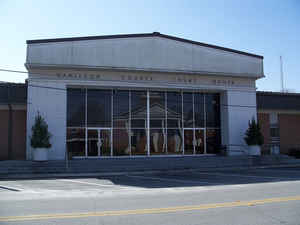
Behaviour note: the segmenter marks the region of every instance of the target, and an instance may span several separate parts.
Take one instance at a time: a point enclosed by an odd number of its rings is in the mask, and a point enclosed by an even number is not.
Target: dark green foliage
[[[35,119],[35,123],[32,127],[31,146],[34,148],[49,148],[51,147],[50,140],[51,135],[48,130],[48,126],[43,117],[38,113],[38,114]]]
[[[257,124],[255,120],[253,117],[251,121],[249,121],[249,126],[246,132],[246,137],[244,139],[248,146],[249,145],[263,145],[264,141],[264,138],[260,130],[260,127],[258,123]]]

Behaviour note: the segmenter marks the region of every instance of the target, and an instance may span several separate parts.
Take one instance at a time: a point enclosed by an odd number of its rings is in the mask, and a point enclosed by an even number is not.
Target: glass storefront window
[[[184,123],[183,123],[185,128],[190,128],[194,127],[194,121],[193,104],[193,93],[183,93],[183,115]]]
[[[112,114],[111,110],[112,92],[111,90],[100,90],[88,89],[87,92],[87,126],[90,127],[111,127],[111,118]]]
[[[150,97],[150,105],[149,109],[150,121],[150,128],[164,128],[165,126],[166,115],[165,104],[165,93],[163,92],[156,92],[150,91],[149,95]]]
[[[167,92],[167,128],[181,128],[182,126],[182,97],[181,92]]]
[[[193,154],[194,152],[194,130],[192,129],[185,129],[184,132],[184,154],[186,155]]]
[[[208,127],[215,128],[220,127],[220,99],[219,94],[206,94],[205,97],[206,115],[206,127]]]
[[[220,149],[221,142],[221,138],[220,129],[207,129],[206,132],[206,145],[207,153],[210,154],[217,154]]]
[[[170,154],[182,154],[183,150],[183,140],[182,129],[167,129],[167,153]]]
[[[67,128],[67,134],[66,138],[67,138],[66,142],[67,146],[67,150],[71,157],[72,156],[85,156],[85,128]]]
[[[129,139],[129,130],[127,129],[113,129],[113,155],[116,156],[124,156],[129,155],[131,154],[130,150]]]
[[[147,138],[146,129],[131,129],[131,154],[134,155],[147,155]]]
[[[86,90],[84,89],[68,89],[67,94],[67,126],[70,127],[85,127],[85,118],[86,94]]]
[[[145,91],[131,91],[131,127],[134,128],[143,128],[147,127],[147,92]]]
[[[113,127],[116,128],[125,128],[129,126],[129,91],[123,90],[114,90],[113,93]]]
[[[144,155],[183,154],[183,149],[185,154],[214,154],[218,152],[221,143],[220,120],[220,94],[208,93],[165,91],[140,91],[96,89],[81,89],[69,88],[67,92],[67,147],[72,156],[90,157],[113,156]],[[149,100],[149,108],[147,103]]]
[[[194,93],[194,107],[195,123],[195,127],[200,128],[205,127],[204,120],[205,115],[204,110],[204,94],[202,93]]]
[[[204,135],[204,131],[205,133],[204,129],[196,129],[195,132],[195,142],[194,140],[195,148],[195,153],[198,154],[204,154],[205,152],[205,146],[204,141],[205,143]]]
[[[151,129],[150,132],[150,154],[153,155],[157,155],[166,154],[166,134],[164,133],[164,129]]]

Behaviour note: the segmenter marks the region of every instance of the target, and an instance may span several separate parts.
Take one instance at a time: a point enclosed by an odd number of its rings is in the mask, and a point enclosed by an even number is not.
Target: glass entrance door
[[[107,156],[111,156],[111,150],[112,148],[111,143],[112,145],[111,138],[112,138],[111,134],[111,129],[91,128],[93,129],[88,129],[87,134],[87,157],[92,157]]]

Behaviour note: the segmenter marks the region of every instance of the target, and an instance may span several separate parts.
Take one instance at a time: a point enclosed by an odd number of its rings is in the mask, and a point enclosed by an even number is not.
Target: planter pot
[[[48,159],[48,149],[46,148],[37,148],[33,149],[33,160],[36,161],[47,161]]]
[[[259,145],[250,145],[249,147],[248,145],[249,155],[261,155],[261,150]]]

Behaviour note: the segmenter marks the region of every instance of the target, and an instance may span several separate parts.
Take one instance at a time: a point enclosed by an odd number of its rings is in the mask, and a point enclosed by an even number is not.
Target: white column
[[[237,155],[246,154],[247,150],[247,146],[244,140],[245,134],[248,127],[248,121],[252,119],[253,116],[256,119],[257,114],[256,109],[256,91],[255,90],[251,91],[226,91],[221,94],[221,130],[222,144],[227,146],[227,150],[229,155]]]

